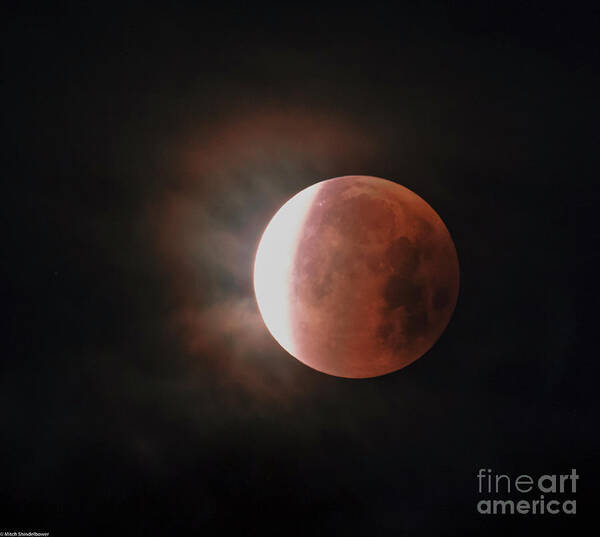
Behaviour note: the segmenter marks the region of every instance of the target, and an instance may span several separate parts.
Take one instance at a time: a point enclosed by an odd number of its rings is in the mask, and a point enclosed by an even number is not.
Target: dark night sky
[[[600,81],[597,9],[541,3],[441,3],[402,9],[370,3],[361,10],[308,5],[275,9],[209,7],[196,2],[169,8],[151,4],[114,8],[83,3],[6,8],[2,17],[4,152],[2,215],[3,346],[0,381],[0,529],[51,531],[51,535],[306,535],[375,536],[574,534],[598,510],[598,357],[589,335],[597,331],[595,207],[600,199],[597,162]],[[446,332],[427,355],[400,372],[367,381],[321,375],[291,358],[271,339],[258,315],[252,292],[251,263],[260,234],[276,209],[298,190],[324,178],[360,173],[394,179],[426,199],[443,218],[456,243],[461,269],[461,290],[455,314]],[[487,517],[476,514],[478,468],[514,475],[569,472],[574,467],[581,474],[577,517]]]

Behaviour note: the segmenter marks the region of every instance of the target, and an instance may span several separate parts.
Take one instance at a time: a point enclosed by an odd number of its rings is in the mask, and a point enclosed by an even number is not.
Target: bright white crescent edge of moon
[[[273,217],[265,229],[258,246],[255,259],[253,276],[255,295],[261,315],[269,331],[280,345],[293,356],[296,356],[290,316],[290,280],[298,239],[311,206],[321,187],[321,183],[316,183],[299,192],[284,204]]]

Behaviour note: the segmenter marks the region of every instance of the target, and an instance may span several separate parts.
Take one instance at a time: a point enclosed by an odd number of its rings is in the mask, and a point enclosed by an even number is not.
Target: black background
[[[563,530],[576,535],[596,510],[598,469],[596,318],[595,292],[598,117],[598,11],[583,5],[536,3],[439,3],[402,8],[376,3],[363,6],[228,7],[198,3],[119,5],[80,2],[7,7],[2,18],[4,153],[2,200],[3,347],[0,386],[0,530],[50,531],[52,535],[207,535],[526,535]],[[400,372],[369,380],[338,379],[313,371],[288,356],[267,334],[252,297],[251,260],[262,229],[280,205],[301,188],[328,177],[361,173],[395,180],[419,194],[440,213],[455,240],[461,267],[461,290],[455,314],[446,332],[427,355]],[[478,468],[511,475],[579,472],[577,516],[483,516],[476,513]]]

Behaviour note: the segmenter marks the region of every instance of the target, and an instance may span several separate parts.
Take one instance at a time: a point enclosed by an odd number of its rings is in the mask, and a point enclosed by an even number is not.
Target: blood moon
[[[304,364],[327,374],[351,378],[375,377],[401,369],[420,357],[432,347],[447,326],[456,303],[459,285],[459,270],[456,250],[448,230],[436,212],[418,195],[396,183],[384,179],[366,176],[344,176],[317,183],[301,191],[282,206],[266,227],[257,249],[254,267],[254,288],[259,309],[268,329],[282,347]]]

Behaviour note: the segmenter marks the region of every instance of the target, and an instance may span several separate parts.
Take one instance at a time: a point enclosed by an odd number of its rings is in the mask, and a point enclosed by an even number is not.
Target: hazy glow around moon
[[[321,184],[317,183],[298,193],[282,206],[269,223],[263,234],[257,249],[254,267],[254,289],[260,312],[268,329],[281,346],[291,354],[295,354],[295,350],[290,319],[290,277],[298,238],[312,203],[319,191]]]

